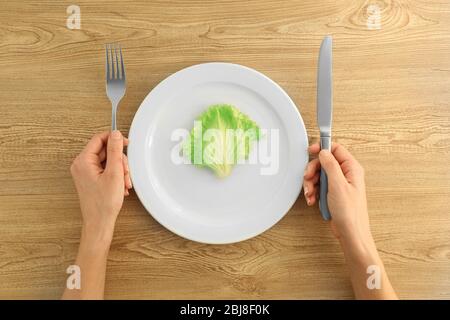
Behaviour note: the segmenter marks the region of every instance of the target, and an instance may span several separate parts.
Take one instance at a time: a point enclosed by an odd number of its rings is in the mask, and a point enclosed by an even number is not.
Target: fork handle
[[[117,108],[117,104],[112,104],[112,115],[111,130],[113,131],[117,130],[116,118]]]

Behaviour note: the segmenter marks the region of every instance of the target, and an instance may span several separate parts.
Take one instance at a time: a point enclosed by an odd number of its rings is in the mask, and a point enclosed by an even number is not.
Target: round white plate
[[[207,63],[192,66],[177,72],[165,79],[148,94],[137,111],[130,129],[128,152],[130,172],[135,191],[143,205],[156,220],[168,229],[185,238],[204,243],[219,244],[238,242],[260,234],[276,224],[288,211],[294,203],[301,190],[304,170],[308,160],[307,135],[303,121],[294,103],[282,88],[266,76],[250,68],[239,65],[226,63]],[[253,148],[250,157],[259,160],[254,163],[238,164],[233,170],[230,176],[224,179],[217,178],[209,169],[196,167],[191,164],[177,164],[172,159],[180,142],[172,136],[183,129],[190,131],[194,125],[194,121],[209,105],[223,103],[233,105],[259,124],[261,129],[267,130],[263,137]],[[278,142],[278,147],[270,142]]]

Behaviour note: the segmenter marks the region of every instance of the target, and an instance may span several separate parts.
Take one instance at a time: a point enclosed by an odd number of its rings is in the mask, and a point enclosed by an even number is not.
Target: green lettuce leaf
[[[182,147],[183,153],[194,165],[211,169],[218,177],[222,178],[230,175],[233,167],[241,160],[247,159],[255,142],[259,140],[261,135],[259,126],[252,120],[232,105],[224,104],[211,105],[205,112],[200,115],[194,123],[194,127],[184,142]]]

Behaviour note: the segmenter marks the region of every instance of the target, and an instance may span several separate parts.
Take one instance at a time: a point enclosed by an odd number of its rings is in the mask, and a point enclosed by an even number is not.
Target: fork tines
[[[125,80],[125,72],[122,54],[121,46],[117,44],[106,44],[105,48],[106,52],[106,79],[109,80],[121,79]],[[120,63],[120,68],[119,66]]]

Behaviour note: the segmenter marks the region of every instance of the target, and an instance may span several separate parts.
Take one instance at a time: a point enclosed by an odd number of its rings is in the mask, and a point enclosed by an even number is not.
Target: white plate
[[[204,243],[218,244],[238,242],[260,234],[276,224],[289,210],[301,191],[304,170],[308,161],[307,144],[307,135],[303,121],[294,103],[281,87],[264,75],[250,68],[239,65],[226,63],[207,63],[192,66],[177,72],[164,80],[149,93],[137,111],[130,129],[128,152],[130,172],[135,191],[143,205],[156,220],[168,229],[185,238]],[[275,174],[261,175],[261,168],[269,168],[269,164],[252,164],[248,163],[237,165],[230,176],[224,179],[217,179],[209,169],[195,167],[190,164],[175,164],[171,159],[171,153],[179,142],[171,140],[172,133],[179,128],[191,129],[196,118],[210,105],[219,103],[232,104],[259,124],[262,129],[278,129],[279,136],[278,169]],[[270,130],[252,151],[251,157],[257,155],[262,145],[277,136]],[[274,169],[275,157],[271,162]]]

